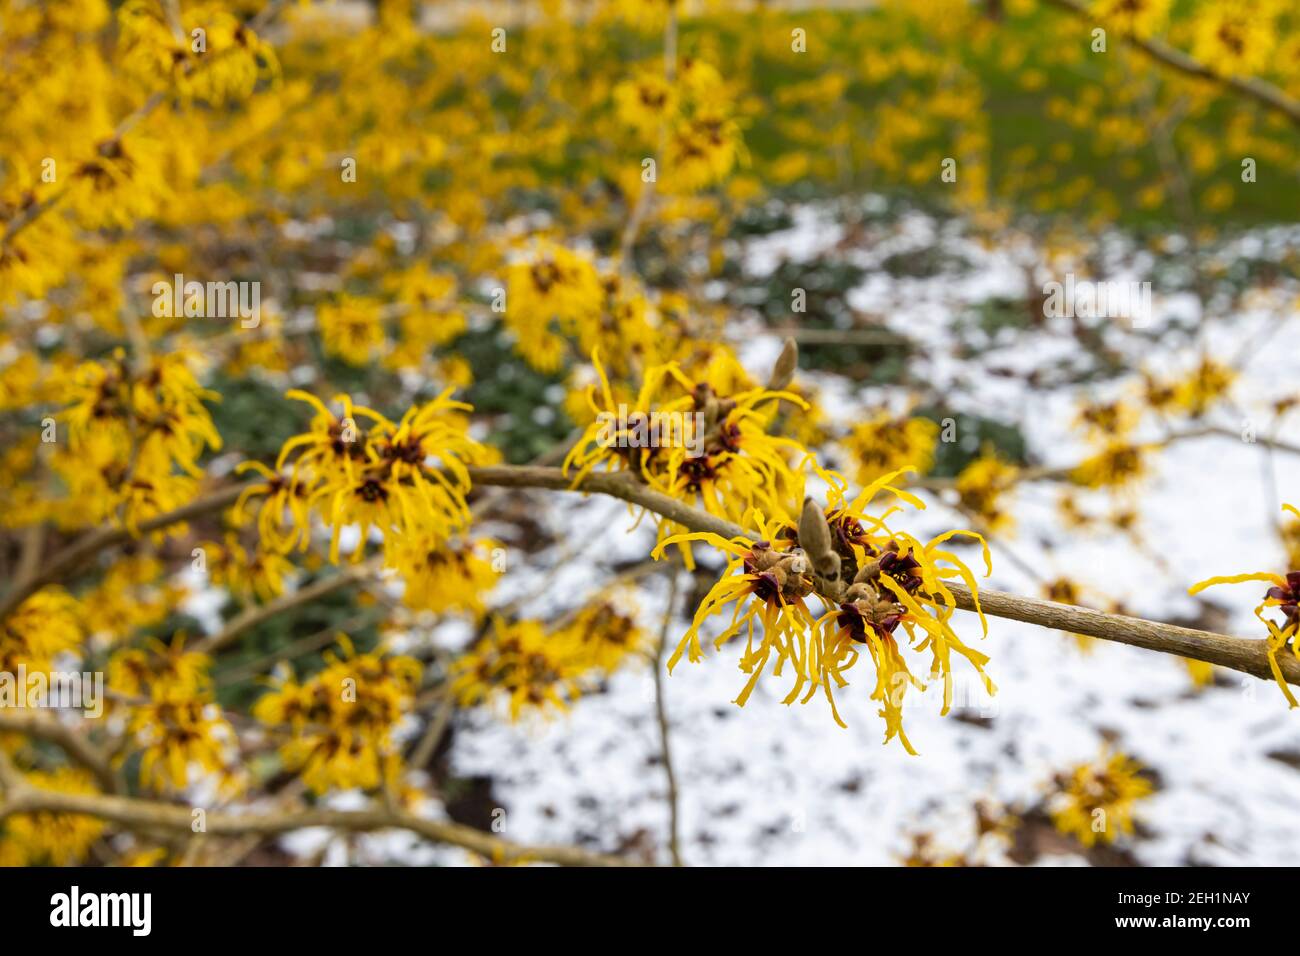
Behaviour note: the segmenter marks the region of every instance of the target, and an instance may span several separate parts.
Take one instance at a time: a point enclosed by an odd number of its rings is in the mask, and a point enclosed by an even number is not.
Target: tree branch
[[[55,715],[47,711],[24,708],[0,708],[0,731],[14,732],[53,744],[63,750],[73,761],[89,770],[96,778],[102,788],[115,794],[123,789],[120,777],[113,769],[110,759],[91,743],[85,730],[75,728],[58,719]]]
[[[135,537],[126,527],[104,527],[84,534],[45,561],[38,572],[16,582],[0,601],[0,621],[6,617],[29,597],[47,585],[63,580],[102,551],[131,540]],[[179,508],[139,523],[138,529],[141,536],[177,523],[181,523],[228,507],[236,501],[243,487],[233,483]]]
[[[981,607],[987,615],[1030,623],[1184,657],[1201,660],[1271,681],[1266,641],[1199,631],[1168,624],[982,589],[979,593]],[[606,494],[645,507],[693,531],[709,531],[728,537],[754,537],[739,526],[657,492],[638,482],[631,473],[589,473],[574,490]],[[501,467],[470,469],[474,483],[570,490],[573,482],[558,469]],[[945,581],[960,609],[974,611],[974,598],[963,584]],[[1289,683],[1300,685],[1300,661],[1279,654],[1281,671]],[[837,595],[826,594],[827,600],[836,600]]]
[[[376,556],[359,563],[348,565],[337,573],[314,582],[295,591],[284,594],[264,604],[251,606],[233,618],[218,632],[202,639],[193,646],[194,651],[211,655],[232,643],[248,631],[275,616],[316,600],[364,580],[376,574],[382,566],[382,557]]]
[[[212,836],[272,836],[308,827],[323,827],[351,832],[367,832],[386,829],[404,829],[434,842],[461,847],[497,862],[548,862],[566,866],[637,866],[629,860],[565,846],[528,846],[505,841],[468,826],[425,819],[403,810],[374,808],[352,811],[323,809],[243,814],[217,812],[205,813],[204,832]],[[166,803],[114,796],[58,792],[21,783],[11,788],[0,814],[43,812],[78,814],[98,818],[129,829],[193,833],[193,809]]]
[[[1273,677],[1267,658],[1266,640],[1234,637],[1044,600],[980,588],[979,603],[986,615],[1040,625],[1044,627],[1080,634],[1174,655],[1200,660],[1271,681]],[[1288,683],[1300,685],[1300,662],[1290,655],[1278,655],[1278,663]],[[946,582],[960,609],[971,611],[975,609],[974,597],[966,586],[956,582]]]

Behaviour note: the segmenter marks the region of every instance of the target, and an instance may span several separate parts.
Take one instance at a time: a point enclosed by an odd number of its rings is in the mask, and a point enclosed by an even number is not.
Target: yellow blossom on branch
[[[1084,764],[1057,778],[1053,795],[1049,798],[1052,804],[1051,816],[1053,823],[1060,832],[1076,837],[1087,848],[1100,843],[1114,843],[1120,836],[1134,833],[1134,813],[1137,802],[1149,796],[1152,791],[1151,783],[1139,774],[1143,766],[1122,753],[1103,754],[1096,763]]]

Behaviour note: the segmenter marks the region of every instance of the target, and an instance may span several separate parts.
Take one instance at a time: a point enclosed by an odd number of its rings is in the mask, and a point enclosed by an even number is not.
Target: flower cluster
[[[470,521],[466,498],[471,482],[466,466],[485,460],[486,450],[468,435],[464,413],[471,407],[449,399],[450,389],[428,403],[410,408],[396,423],[342,395],[334,399],[344,408],[341,416],[335,415],[315,395],[292,389],[287,396],[309,403],[317,410],[308,432],[289,439],[282,448],[275,471],[253,461],[240,468],[259,472],[265,480],[247,488],[235,506],[236,520],[243,521],[251,498],[264,496],[256,521],[268,546],[282,552],[309,542],[311,514],[316,513],[332,530],[330,556],[338,563],[342,531],[350,525],[359,525],[359,537],[350,557],[361,561],[371,528],[383,533],[389,560],[403,572],[416,570],[414,557],[394,544],[394,539],[412,535],[430,544],[444,541]],[[360,428],[358,416],[372,423],[368,431]]]
[[[982,454],[967,465],[956,478],[955,485],[961,507],[969,514],[975,516],[991,532],[1006,531],[1014,526],[1014,519],[1007,506],[1005,499],[1006,494],[1013,489],[1020,476],[1020,469],[987,448]]]
[[[507,271],[505,321],[516,338],[518,349],[537,370],[552,372],[560,368],[565,357],[566,338],[589,344],[598,335],[602,313],[606,302],[604,285],[595,266],[587,256],[550,240],[538,240],[528,256],[511,264]]]
[[[177,20],[169,23],[165,5],[142,0],[130,0],[118,12],[120,53],[127,73],[147,88],[170,89],[184,97],[216,105],[247,97],[260,80],[274,80],[278,75],[278,64],[273,50],[235,15],[215,2],[187,5],[181,22],[180,4],[176,4]]]
[[[1076,837],[1085,847],[1115,842],[1120,836],[1134,833],[1134,813],[1137,802],[1152,794],[1151,782],[1141,775],[1142,765],[1121,753],[1103,753],[1097,762],[1079,765],[1067,774],[1058,775],[1049,798],[1052,822],[1060,832]]]
[[[883,412],[855,425],[845,440],[845,445],[857,466],[856,479],[862,485],[868,484],[882,475],[910,467],[922,475],[932,467],[939,434],[939,424],[927,418],[910,416],[896,416]]]
[[[617,403],[598,355],[592,357],[600,381],[598,405],[596,385],[588,390],[588,402],[597,417],[570,451],[563,464],[566,472],[573,472],[575,488],[591,470],[630,471],[656,490],[733,521],[739,521],[753,508],[772,515],[789,515],[801,480],[789,460],[805,461],[807,453],[796,441],[771,435],[767,429],[781,400],[806,408],[806,402],[791,392],[754,387],[734,392],[720,392],[708,380],[693,381],[673,362],[647,369],[640,392],[631,404]],[[670,532],[671,522],[661,522],[661,538]],[[690,548],[682,547],[689,566]],[[657,430],[658,441],[645,439]]]
[[[342,656],[326,653],[324,670],[303,681],[285,680],[254,704],[253,715],[263,723],[288,729],[292,734],[279,750],[287,770],[301,774],[303,782],[318,795],[334,789],[360,788],[368,790],[396,782],[402,759],[393,731],[412,706],[422,670],[414,658],[376,653],[357,654],[348,638],[340,634]]]
[[[499,556],[504,553],[499,542],[486,538],[441,542],[430,535],[398,535],[385,542],[385,565],[399,569],[404,577],[403,603],[411,609],[431,611],[436,613],[459,612],[478,621],[486,612],[484,597],[495,584],[503,567]]]
[[[633,616],[610,599],[601,599],[584,608],[570,621],[550,630],[538,620],[527,619],[510,622],[497,618],[489,631],[453,664],[451,689],[462,707],[499,703],[514,722],[526,713],[542,714],[552,709],[565,710],[599,681],[619,668],[629,658],[646,653],[648,640]]]
[[[0,866],[65,866],[76,865],[85,859],[105,828],[103,821],[85,815],[41,811],[11,815],[5,820],[0,838]],[[25,775],[25,782],[36,788],[71,794],[94,794],[98,792],[90,773],[79,768],[62,767],[49,771],[33,771]]]
[[[112,645],[139,630],[162,623],[172,609],[180,603],[185,595],[185,589],[167,580],[165,564],[155,557],[136,554],[125,556],[110,567],[97,585],[79,596],[85,627],[89,635]]]
[[[200,547],[206,563],[206,569],[213,583],[226,588],[236,598],[243,601],[254,599],[266,601],[282,594],[286,577],[292,572],[293,566],[282,553],[272,550],[246,547],[235,533],[226,533],[223,542],[204,542]]]
[[[115,653],[108,663],[108,688],[129,700],[127,731],[140,754],[139,777],[141,784],[163,790],[182,790],[208,775],[215,775],[225,791],[239,789],[235,732],[217,704],[208,671],[211,661],[206,655],[184,650],[184,635],[178,635],[170,645],[152,640],[146,649],[127,648]]]
[[[82,610],[75,598],[59,586],[47,586],[29,597],[0,623],[0,672],[14,674],[21,665],[30,673],[50,672],[58,655],[78,650],[84,636]]]
[[[219,399],[217,394],[201,387],[194,373],[191,358],[182,352],[153,357],[141,368],[134,368],[119,349],[107,361],[83,363],[71,383],[72,400],[62,415],[68,430],[68,445],[52,462],[68,486],[77,514],[92,524],[113,517],[137,534],[140,522],[183,505],[194,496],[201,472],[200,459],[206,449],[219,450],[222,444],[204,402]]]
[[[794,682],[783,703],[808,702],[820,690],[827,697],[834,719],[843,727],[833,692],[849,683],[844,675],[858,661],[860,647],[870,654],[877,678],[870,698],[879,702],[886,727],[886,742],[896,736],[909,753],[916,753],[902,728],[902,700],[908,685],[924,691],[926,686],[912,674],[903,650],[930,654],[929,679],[943,680],[942,714],[949,712],[953,697],[953,654],[967,659],[990,694],[996,690],[983,669],[989,658],[964,644],[950,626],[957,602],[943,580],[958,576],[977,595],[974,574],[945,544],[960,534],[983,540],[973,532],[950,531],[924,543],[890,527],[885,520],[897,506],[876,517],[865,510],[878,494],[886,493],[911,506],[924,509],[924,502],[891,484],[898,472],[882,476],[852,499],[846,497],[844,480],[832,472],[820,472],[830,483],[830,506],[823,511],[808,501],[797,527],[752,516],[761,537],[756,541],[701,532],[670,537],[654,551],[659,557],[668,543],[704,539],[730,556],[726,571],[698,608],[691,626],[668,662],[671,671],[684,653],[694,662],[702,657],[700,632],[707,619],[729,604],[735,605],[730,622],[714,641],[716,649],[742,633],[747,637],[739,667],[750,676],[735,702],[743,707],[770,663],[773,677],[789,665]],[[816,595],[824,612],[815,616],[806,602]]]

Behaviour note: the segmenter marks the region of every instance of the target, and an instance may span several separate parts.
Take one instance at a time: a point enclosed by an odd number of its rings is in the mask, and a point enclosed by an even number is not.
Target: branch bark
[[[204,831],[211,836],[272,836],[309,827],[322,827],[351,832],[367,832],[386,829],[404,829],[434,842],[461,847],[497,862],[548,862],[566,866],[632,866],[632,861],[564,846],[529,846],[506,841],[462,824],[429,820],[406,811],[374,808],[352,811],[323,809],[245,814],[214,812],[205,814]],[[130,829],[193,833],[193,809],[168,803],[114,796],[57,792],[17,782],[10,784],[0,814],[46,812],[87,815]]]
[[[102,788],[111,793],[121,792],[123,788],[121,778],[113,768],[109,758],[91,743],[84,729],[80,731],[58,719],[54,714],[48,711],[23,708],[0,708],[0,731],[13,732],[50,743],[62,749],[71,760],[89,770],[96,778]]]
[[[356,564],[348,565],[337,573],[314,582],[295,591],[284,594],[264,604],[251,606],[230,620],[221,631],[208,636],[195,643],[192,650],[211,655],[232,643],[248,631],[277,615],[319,599],[344,588],[357,584],[378,573],[382,565],[382,559],[376,556]]]
[[[6,617],[29,597],[47,585],[64,580],[101,552],[133,539],[131,531],[123,527],[104,527],[84,534],[45,561],[38,572],[16,582],[0,601],[0,621]],[[243,485],[233,484],[222,488],[179,508],[139,523],[138,530],[142,535],[218,511],[230,506],[237,500]]]

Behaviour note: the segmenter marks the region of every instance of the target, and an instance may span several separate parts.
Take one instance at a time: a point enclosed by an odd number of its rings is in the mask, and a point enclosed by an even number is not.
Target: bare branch
[[[55,745],[65,752],[71,760],[92,772],[102,787],[109,792],[119,792],[123,789],[120,777],[113,769],[110,759],[90,742],[86,727],[76,728],[60,720],[51,712],[26,708],[0,708],[0,731],[14,732]]]
[[[272,836],[308,827],[322,827],[351,832],[367,832],[388,829],[404,829],[434,842],[461,847],[497,862],[547,862],[568,866],[628,866],[636,864],[618,857],[588,852],[578,848],[562,846],[529,846],[509,842],[468,826],[426,819],[403,810],[374,808],[365,810],[345,811],[313,808],[293,811],[239,814],[227,812],[205,813],[205,832],[210,836]],[[87,815],[130,829],[193,833],[193,809],[168,803],[115,796],[58,792],[24,785],[11,794],[5,806],[8,813],[40,811]]]

